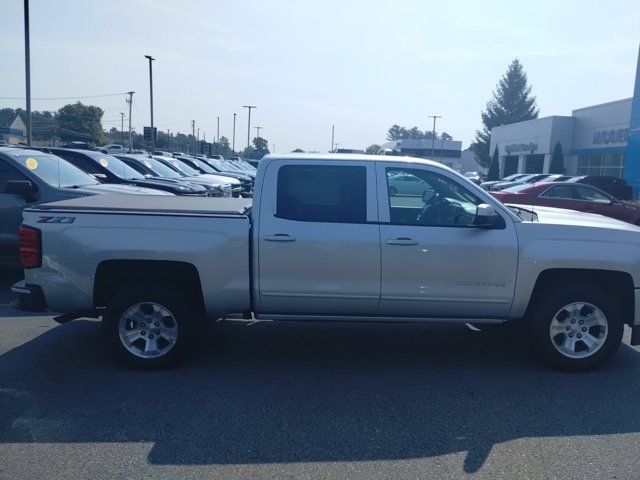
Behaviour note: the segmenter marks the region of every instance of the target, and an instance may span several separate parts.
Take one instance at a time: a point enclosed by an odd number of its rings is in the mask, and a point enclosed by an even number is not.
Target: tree
[[[443,132],[440,137],[441,139],[446,140],[453,140],[453,137],[449,134],[447,132]]]
[[[60,138],[65,141],[82,140],[95,144],[102,144],[104,140],[104,133],[102,128],[101,119],[104,113],[102,109],[96,106],[84,105],[80,102],[66,105],[59,109],[56,115],[56,128]]]
[[[303,149],[297,148],[291,151],[293,152],[290,153],[305,153],[305,151]]]
[[[254,159],[260,159],[264,156],[270,153],[268,146],[268,141],[261,137],[257,137],[253,139],[253,146],[255,151],[254,155],[255,155]]]
[[[372,144],[366,148],[365,153],[368,154],[375,155],[379,153],[381,149],[381,146],[377,144]]]
[[[494,181],[499,180],[499,156],[498,147],[496,146],[492,157],[489,166],[487,174],[487,181]]]
[[[388,131],[386,137],[388,141],[395,141],[404,139],[409,138],[409,135],[407,129],[396,124],[394,124]]]
[[[551,159],[549,169],[549,173],[558,174],[565,173],[564,160],[564,156],[561,144],[558,140],[555,146]]]
[[[536,97],[531,95],[531,86],[528,85],[527,76],[521,63],[516,57],[511,63],[499,82],[491,100],[487,103],[485,111],[481,112],[483,126],[482,130],[477,130],[475,140],[472,146],[477,162],[486,169],[490,162],[489,155],[491,129],[501,125],[506,125],[537,118],[539,111],[536,104]]]

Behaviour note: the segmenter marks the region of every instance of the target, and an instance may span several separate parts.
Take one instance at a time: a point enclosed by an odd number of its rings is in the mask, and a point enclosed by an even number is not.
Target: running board
[[[463,324],[468,323],[477,324],[486,323],[497,324],[506,322],[509,319],[493,318],[461,318],[439,317],[397,317],[375,316],[342,316],[320,315],[293,315],[271,314],[260,314],[255,316],[255,319],[260,320],[287,321],[304,321],[327,322],[363,322],[410,323],[416,322],[425,323],[455,323]]]

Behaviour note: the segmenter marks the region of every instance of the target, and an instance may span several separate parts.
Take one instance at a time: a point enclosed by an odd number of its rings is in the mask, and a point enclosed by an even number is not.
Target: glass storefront
[[[538,173],[542,173],[544,164],[544,154],[532,154],[525,157],[525,173],[531,174]]]
[[[600,154],[584,155],[579,155],[578,162],[577,175],[597,175],[610,176],[622,178],[624,173],[624,169],[625,153],[598,153]]]
[[[517,156],[504,156],[504,165],[503,178],[508,176],[517,173],[518,169],[519,157]]]

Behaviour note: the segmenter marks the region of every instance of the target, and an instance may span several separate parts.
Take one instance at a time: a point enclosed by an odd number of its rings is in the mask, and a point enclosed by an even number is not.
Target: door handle
[[[387,244],[392,245],[400,245],[407,246],[418,245],[418,241],[408,237],[399,237],[395,239],[390,239],[386,241]]]
[[[263,239],[267,241],[286,242],[292,242],[296,240],[296,237],[286,234],[277,234],[273,235],[266,235]]]

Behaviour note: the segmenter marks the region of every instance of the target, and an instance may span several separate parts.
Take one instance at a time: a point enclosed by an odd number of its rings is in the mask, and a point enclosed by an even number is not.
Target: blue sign
[[[639,49],[634,90],[634,94],[632,102],[631,114],[626,154],[624,168],[624,173],[625,179],[633,188],[636,199],[640,192],[640,49]]]

